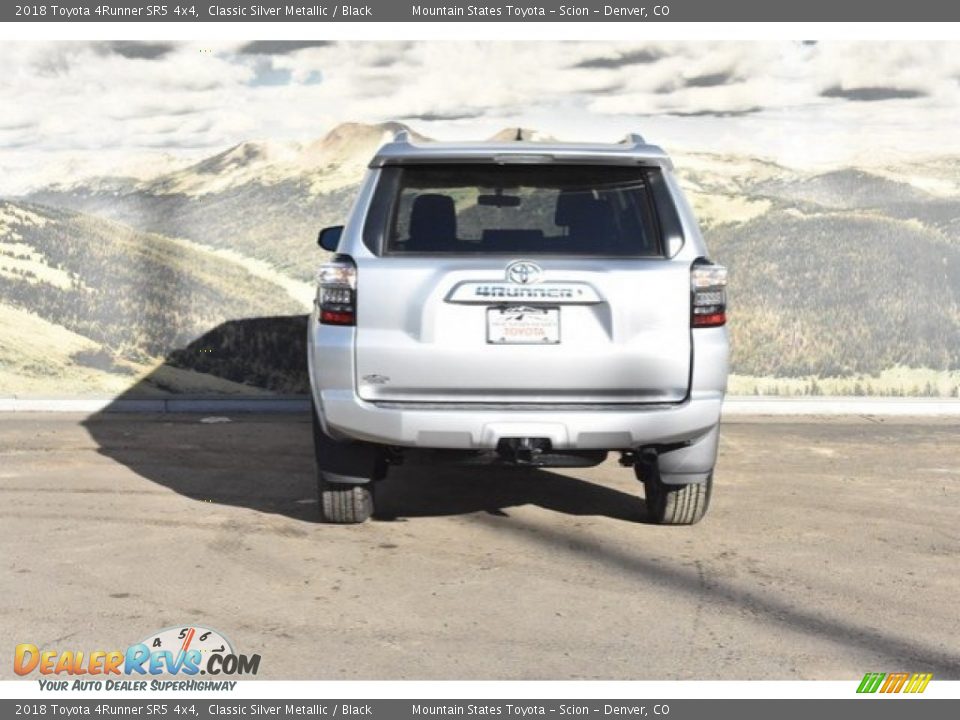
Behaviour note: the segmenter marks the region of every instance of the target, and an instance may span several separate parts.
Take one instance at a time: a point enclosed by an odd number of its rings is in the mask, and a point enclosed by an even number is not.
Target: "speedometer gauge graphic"
[[[198,625],[182,626],[165,628],[149,636],[142,641],[153,652],[166,650],[171,652],[175,655],[192,650],[200,651],[205,658],[214,653],[221,654],[234,654],[233,646],[223,634],[211,628]]]

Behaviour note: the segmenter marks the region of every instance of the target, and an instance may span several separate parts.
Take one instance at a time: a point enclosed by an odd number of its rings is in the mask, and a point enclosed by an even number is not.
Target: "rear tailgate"
[[[677,403],[687,396],[690,374],[690,265],[661,258],[597,259],[571,258],[535,258],[534,266],[541,271],[535,284],[519,284],[507,277],[509,267],[518,258],[488,257],[390,257],[364,260],[358,264],[356,354],[357,393],[365,400],[406,402]]]

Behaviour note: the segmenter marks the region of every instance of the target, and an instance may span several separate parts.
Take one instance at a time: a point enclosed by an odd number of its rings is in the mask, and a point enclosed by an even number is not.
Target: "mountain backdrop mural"
[[[426,111],[383,122],[341,122],[313,139],[244,140],[203,151],[169,148],[130,171],[128,165],[72,164],[68,170],[31,175],[30,182],[5,188],[0,199],[0,396],[298,394],[307,391],[303,360],[305,320],[313,294],[312,277],[325,255],[314,243],[319,227],[343,223],[371,154],[397,131],[406,128],[417,142],[428,142],[440,112]],[[960,392],[960,153],[903,157],[862,154],[805,164],[775,159],[776,153],[746,152],[741,143],[704,142],[702,148],[687,142],[667,146],[699,218],[714,260],[730,267],[730,327],[733,343],[732,392],[744,394],[812,395],[823,394],[957,396]],[[697,118],[698,127],[728,127],[736,107]],[[539,133],[525,128],[523,137],[563,137],[549,126]],[[518,128],[504,125],[499,137],[514,137]],[[681,126],[686,116],[674,110],[674,121]],[[642,131],[645,119],[631,121]]]

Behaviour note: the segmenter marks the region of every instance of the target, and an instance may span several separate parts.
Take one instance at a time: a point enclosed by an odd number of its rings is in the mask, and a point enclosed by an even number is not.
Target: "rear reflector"
[[[351,312],[339,312],[325,309],[321,309],[320,314],[320,320],[321,324],[338,325],[342,325],[351,326],[355,324],[355,314]]]
[[[726,295],[727,271],[725,267],[701,261],[691,267],[692,314],[691,319],[691,326],[698,328],[723,326],[726,322]]]
[[[720,312],[703,315],[694,314],[692,322],[693,327],[715,327],[724,325],[726,321],[726,316],[725,312]]]

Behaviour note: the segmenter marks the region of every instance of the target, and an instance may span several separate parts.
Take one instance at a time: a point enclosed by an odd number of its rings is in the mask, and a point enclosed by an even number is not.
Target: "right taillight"
[[[329,325],[352,326],[356,324],[356,284],[357,270],[353,262],[347,258],[337,258],[321,266],[317,274],[318,282],[317,301],[319,323]]]
[[[692,266],[691,271],[692,309],[691,323],[692,327],[714,327],[723,326],[726,321],[726,299],[727,269],[723,266],[706,263],[699,263]]]

